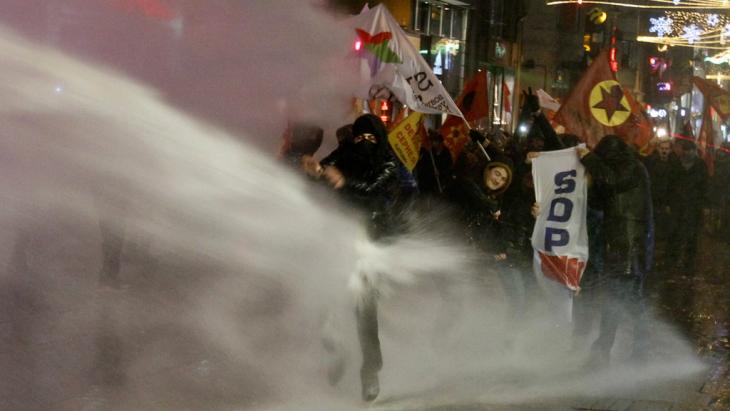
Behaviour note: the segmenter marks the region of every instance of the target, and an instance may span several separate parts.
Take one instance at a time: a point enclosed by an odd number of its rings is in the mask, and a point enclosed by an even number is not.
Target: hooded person
[[[454,180],[452,196],[460,204],[465,215],[469,218],[476,218],[480,215],[486,213],[492,218],[499,217],[502,196],[508,188],[512,182],[514,165],[511,159],[495,147],[479,132],[473,130],[469,133],[473,141],[466,145],[460,156],[456,160],[454,167]],[[479,149],[479,143],[483,146],[489,158]]]
[[[352,139],[345,138],[335,150],[320,162],[324,176],[336,183],[335,188],[341,190],[346,200],[368,214],[368,226],[373,237],[379,238],[392,232],[391,215],[387,212],[395,200],[399,190],[398,163],[390,148],[385,126],[377,116],[370,114],[364,114],[356,119],[352,126]]]
[[[503,241],[499,241],[497,236],[500,229],[500,221],[502,199],[504,194],[512,182],[513,176],[513,163],[511,159],[498,150],[482,135],[475,130],[470,133],[473,141],[467,144],[461,154],[457,159],[454,166],[453,181],[449,188],[448,196],[457,210],[465,226],[465,231],[469,240],[483,250],[499,259],[503,259],[506,248]],[[481,150],[479,143],[483,146],[489,158]]]
[[[467,239],[471,243],[485,255],[487,260],[493,262],[483,275],[497,275],[507,296],[508,308],[508,317],[512,318],[523,313],[526,300],[525,285],[520,276],[511,266],[512,260],[508,258],[508,244],[504,237],[506,233],[502,215],[502,204],[503,196],[512,183],[514,168],[513,161],[486,138],[476,131],[472,131],[470,135],[472,139],[455,163],[454,172],[455,178],[449,193],[462,219]],[[489,157],[484,155],[480,143]]]
[[[371,114],[364,114],[356,119],[352,126],[352,139],[343,139],[338,147],[319,163],[309,162],[305,168],[309,174],[316,178],[323,178],[336,189],[340,191],[347,202],[367,214],[368,234],[375,240],[383,240],[394,233],[396,227],[389,212],[396,198],[400,185],[398,177],[398,163],[390,149],[385,126],[379,118]],[[379,339],[377,292],[376,286],[368,276],[363,273],[358,273],[359,282],[356,311],[358,338],[362,354],[362,363],[360,371],[362,391],[362,398],[366,401],[373,401],[378,395],[380,389],[378,375],[383,363]],[[330,375],[330,381],[335,384],[341,376],[341,370],[334,376]]]
[[[634,326],[634,340],[632,358],[637,361],[645,361],[648,354],[648,340],[643,293],[645,276],[652,268],[654,247],[653,238],[653,210],[648,172],[632,148],[617,136],[609,135],[601,139],[592,152],[583,147],[576,148],[582,161],[592,179],[592,189],[596,190],[602,200],[601,208],[604,214],[602,225],[603,247],[603,269],[599,274],[602,294],[604,298],[601,308],[600,332],[591,349],[590,367],[604,366],[608,363],[622,311],[628,311]]]

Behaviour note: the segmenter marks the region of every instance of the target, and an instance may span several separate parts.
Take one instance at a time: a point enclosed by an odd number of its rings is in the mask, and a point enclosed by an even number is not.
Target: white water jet
[[[130,80],[123,75],[80,62],[3,30],[0,34],[0,229],[0,255],[3,311],[0,320],[0,409],[76,410],[237,409],[356,409],[361,407],[357,385],[358,353],[349,287],[351,275],[361,269],[379,277],[382,292],[381,319],[384,361],[380,407],[395,409],[443,403],[532,403],[585,394],[605,395],[662,381],[668,375],[682,377],[702,369],[685,342],[655,322],[655,340],[660,363],[640,372],[615,370],[598,384],[579,370],[580,355],[568,350],[570,330],[558,329],[539,310],[521,321],[504,321],[504,296],[492,268],[430,220],[415,224],[414,230],[388,245],[368,243],[356,215],[339,205],[326,189],[314,187],[264,153],[211,125],[205,124],[171,107],[160,92]],[[100,220],[125,239],[121,271],[122,291],[97,286],[101,254]],[[336,330],[348,352],[348,374],[338,387],[328,387],[325,376],[326,356],[321,347],[324,317],[335,315]],[[624,353],[620,337],[614,353]]]

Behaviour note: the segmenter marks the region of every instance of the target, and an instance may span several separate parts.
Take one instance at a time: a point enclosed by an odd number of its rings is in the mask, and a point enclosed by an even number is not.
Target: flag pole
[[[433,170],[434,170],[434,174],[439,192],[439,194],[443,194],[443,189],[440,180],[439,176],[439,172],[437,168],[431,147],[430,146],[428,150]]]
[[[504,99],[504,87],[505,83],[504,76],[504,68],[502,68],[501,73],[501,81],[498,87],[500,91],[499,96],[500,94],[499,108],[500,106],[499,113],[499,123],[498,128],[501,132],[502,130],[502,121],[504,113],[504,105],[503,107]]]
[[[481,142],[477,141],[476,142],[477,146],[479,147],[481,151],[488,161],[492,161],[491,157],[489,156]],[[461,117],[465,124],[468,130],[472,131],[472,128],[469,123],[468,123],[464,117]]]

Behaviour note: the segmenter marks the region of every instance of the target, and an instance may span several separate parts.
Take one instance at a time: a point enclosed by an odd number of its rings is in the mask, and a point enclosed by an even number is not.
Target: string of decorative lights
[[[650,31],[655,32],[661,37],[665,34],[672,36],[681,36],[685,31],[684,29],[693,25],[703,32],[709,32],[716,29],[727,27],[730,23],[730,17],[723,13],[711,13],[680,11],[667,11],[664,18],[651,18],[652,27]],[[672,30],[667,34],[666,29]]]
[[[677,46],[714,49],[723,49],[727,48],[726,42],[730,41],[730,18],[724,14],[701,12],[675,11],[666,11],[663,17],[649,18],[650,25],[649,32],[656,33],[657,37],[645,36],[638,36],[638,41]]]
[[[717,10],[730,9],[730,1],[726,0],[649,0],[642,2],[633,2],[628,0],[618,1],[586,0],[555,0],[547,2],[547,5],[574,4],[594,4],[620,6],[624,7],[648,9],[712,9]]]
[[[664,16],[650,18],[650,25],[649,32],[656,33],[656,37],[652,36],[637,36],[637,41],[657,44],[665,46],[700,48],[711,50],[724,50],[708,60],[712,62],[721,60],[725,61],[730,60],[726,51],[730,49],[730,17],[725,12],[717,13],[713,11],[730,10],[730,0],[724,0],[626,0],[618,1],[596,0],[554,0],[546,2],[548,5],[571,4],[596,4],[648,9],[665,9]],[[706,10],[698,13],[697,9]]]

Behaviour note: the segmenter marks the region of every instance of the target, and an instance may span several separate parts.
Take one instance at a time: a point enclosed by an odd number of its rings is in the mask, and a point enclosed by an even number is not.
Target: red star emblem
[[[610,91],[608,91],[601,87],[602,100],[591,108],[599,108],[605,110],[608,121],[611,122],[612,117],[615,112],[620,111],[628,112],[629,110],[621,104],[621,100],[624,96],[623,92],[619,85],[612,85]]]

